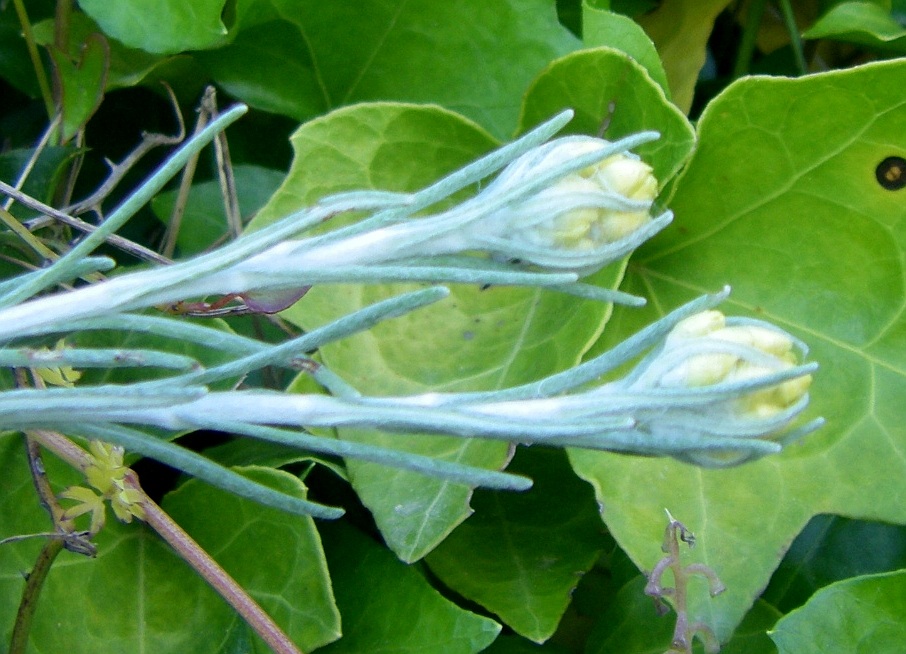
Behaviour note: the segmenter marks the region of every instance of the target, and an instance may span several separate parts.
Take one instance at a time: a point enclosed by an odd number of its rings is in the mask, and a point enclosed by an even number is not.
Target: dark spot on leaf
[[[906,159],[898,156],[892,156],[884,159],[877,167],[875,172],[878,183],[884,188],[890,190],[899,190],[906,187]]]

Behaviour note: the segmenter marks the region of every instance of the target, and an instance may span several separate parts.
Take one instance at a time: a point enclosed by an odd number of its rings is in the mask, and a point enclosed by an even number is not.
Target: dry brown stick
[[[155,133],[143,133],[141,142],[119,164],[106,160],[112,172],[98,189],[89,196],[78,202],[65,208],[64,212],[73,215],[77,215],[93,209],[100,214],[100,205],[115,188],[132,167],[153,148],[163,145],[175,145],[181,143],[185,137],[185,125],[178,107],[178,104],[172,89],[164,85],[173,104],[179,127],[179,132],[172,136]]]
[[[48,218],[64,223],[82,232],[89,233],[95,231],[97,227],[78,218],[49,206],[17,190],[4,182],[0,181],[0,193],[13,197],[21,204],[42,214]],[[156,252],[120,236],[114,234],[107,237],[106,241],[111,245],[142,259],[168,265],[173,261]],[[23,223],[30,231],[43,226],[43,221],[35,220],[30,220]]]
[[[191,188],[191,184],[196,170],[199,157],[199,153],[195,153],[188,160],[183,170],[177,194],[164,237],[161,249],[162,254],[167,257],[173,256],[179,231]],[[207,125],[211,116],[205,109],[205,103],[204,98],[199,108],[199,115],[194,129],[193,136],[201,132]],[[205,92],[204,97],[213,92],[213,87],[208,86]]]
[[[234,239],[242,233],[242,218],[238,200],[235,177],[231,161],[226,133],[222,130],[216,137],[213,143],[218,174],[221,188],[228,228]],[[211,117],[217,116],[216,91],[210,86],[210,93],[206,93],[203,101],[203,105]]]
[[[254,631],[278,654],[302,654],[302,652],[246,591],[187,533],[159,506],[147,496],[141,487],[138,476],[129,469],[124,476],[125,487],[139,492],[140,498],[137,502],[143,510],[143,520],[151,527],[209,584],[243,617]],[[68,438],[55,432],[35,430],[35,437],[44,446],[78,469],[84,469],[88,461],[88,454]]]

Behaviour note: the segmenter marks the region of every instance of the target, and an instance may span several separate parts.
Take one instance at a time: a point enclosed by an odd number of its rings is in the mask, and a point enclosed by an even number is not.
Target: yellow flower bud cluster
[[[652,172],[652,168],[643,162],[626,154],[620,153],[609,157],[594,165],[568,175],[542,193],[543,197],[557,195],[565,198],[594,197],[605,193],[624,202],[643,203],[643,207],[619,208],[596,206],[594,202],[553,215],[548,219],[528,227],[523,235],[525,239],[538,245],[555,245],[569,250],[584,251],[596,249],[627,237],[651,220],[650,207],[658,192],[658,183]],[[602,140],[590,139],[589,141],[570,144],[572,150],[568,156],[578,156],[601,147]]]
[[[732,352],[697,353],[660,378],[660,385],[666,387],[698,387],[757,379],[778,371],[792,368],[799,363],[793,340],[783,332],[754,324],[727,325],[724,315],[720,311],[711,310],[694,315],[678,323],[667,339],[666,348],[674,347],[689,339],[708,339],[719,348],[721,343],[733,344],[756,350],[766,355],[761,363]],[[743,413],[756,418],[768,418],[791,407],[805,395],[812,381],[811,375],[804,375],[765,388],[754,390],[737,399],[737,408]]]

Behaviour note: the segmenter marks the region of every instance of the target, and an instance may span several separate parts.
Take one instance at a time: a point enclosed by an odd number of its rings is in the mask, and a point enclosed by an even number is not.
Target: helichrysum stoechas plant
[[[308,368],[335,396],[299,396],[252,390],[211,392],[210,382],[238,377],[266,365],[299,365],[302,353],[445,297],[442,286],[418,291],[375,304],[286,343],[273,346],[199,327],[174,318],[142,316],[132,311],[217,294],[248,297],[251,305],[273,303],[279,309],[309,285],[343,281],[415,280],[538,285],[585,296],[634,301],[622,295],[580,284],[578,277],[622,258],[672,220],[669,212],[651,215],[658,184],[650,168],[628,150],[658,136],[647,132],[612,143],[595,137],[573,136],[549,139],[570,117],[565,114],[417,193],[349,192],[325,198],[314,206],[199,258],[22,303],[23,287],[40,288],[50,280],[78,274],[87,261],[67,255],[46,272],[33,273],[0,296],[0,336],[22,340],[38,334],[116,327],[148,331],[210,344],[233,354],[233,362],[205,370],[193,360],[157,352],[65,349],[54,353],[56,365],[81,368],[123,365],[165,367],[177,372],[164,380],[121,387],[103,386],[11,391],[0,395],[0,415],[9,428],[58,428],[90,438],[101,438],[164,461],[236,491],[298,511],[335,516],[335,511],[306,502],[281,498],[165,441],[144,438],[124,425],[154,425],[175,431],[208,428],[296,444],[309,449],[396,465],[468,483],[517,488],[527,483],[508,475],[357,444],[317,438],[285,427],[359,425],[399,431],[431,432],[675,457],[704,465],[727,465],[777,451],[781,444],[818,424],[795,425],[808,400],[807,390],[813,365],[801,363],[806,348],[789,335],[765,323],[726,320],[711,308],[722,296],[707,297],[670,315],[608,354],[520,390],[392,398],[365,398],[313,361]],[[304,239],[299,232],[344,211],[366,211],[371,215],[353,225]],[[433,204],[501,169],[473,198],[440,213],[423,215]],[[40,355],[19,347],[0,351],[6,365],[34,365]],[[627,377],[599,384],[606,372],[648,351]],[[145,187],[123,205],[135,209]],[[597,380],[597,388],[579,388]],[[155,176],[146,186],[161,185]]]
[[[731,465],[771,453],[821,423],[800,421],[815,364],[804,363],[805,345],[768,323],[729,319],[713,309],[727,293],[702,297],[672,312],[600,357],[533,383],[492,392],[436,393],[399,397],[365,397],[304,353],[447,297],[446,288],[434,286],[379,302],[277,346],[187,322],[177,316],[138,313],[148,308],[195,302],[212,295],[243,300],[248,310],[277,311],[297,300],[313,284],[409,281],[539,286],[588,298],[637,304],[644,300],[582,283],[578,279],[626,256],[670,222],[671,212],[652,212],[659,182],[630,149],[658,137],[651,131],[612,142],[583,136],[551,138],[571,117],[565,112],[514,142],[415,193],[352,192],[329,196],[285,219],[195,259],[32,299],[60,282],[113,266],[110,259],[87,256],[158,190],[219,130],[243,112],[239,107],[222,115],[179,151],[96,230],[50,267],[0,285],[0,365],[72,371],[65,388],[20,388],[0,393],[0,419],[6,430],[55,430],[91,440],[91,453],[77,455],[88,486],[69,488],[61,496],[76,503],[63,511],[65,521],[89,513],[91,535],[103,526],[106,501],[120,520],[143,518],[166,525],[123,463],[123,451],[150,456],[235,493],[293,512],[335,519],[343,511],[275,491],[141,429],[155,426],[174,434],[193,429],[210,429],[292,445],[314,452],[369,460],[464,484],[518,490],[532,485],[523,477],[359,443],[313,436],[303,428],[351,426],[496,439],[517,443],[590,448],[633,454],[670,456],[707,466]],[[188,357],[150,350],[115,350],[61,347],[51,352],[27,346],[33,337],[102,329],[136,330],[219,349],[229,362],[208,368]],[[268,364],[309,371],[332,395],[299,395],[259,390],[211,391],[211,383],[237,379]],[[167,378],[122,385],[77,385],[77,369],[123,367],[171,370]],[[339,214],[354,211],[366,214],[360,222],[309,238],[299,234]],[[452,208],[432,213],[431,207],[478,181],[485,185],[479,193]],[[622,378],[612,379],[613,371],[635,360],[635,367]],[[278,651],[296,651],[278,637]]]

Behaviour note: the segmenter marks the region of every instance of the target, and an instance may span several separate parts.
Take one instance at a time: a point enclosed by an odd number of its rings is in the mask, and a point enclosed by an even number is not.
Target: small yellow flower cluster
[[[589,206],[577,208],[535,225],[534,241],[541,243],[553,243],[569,250],[583,251],[598,248],[625,238],[651,220],[650,207],[658,192],[658,183],[652,172],[652,168],[643,162],[624,154],[615,154],[594,165],[566,176],[542,194],[563,194],[567,196],[592,196],[603,192],[613,194],[625,200],[645,203],[646,208],[634,210]],[[575,144],[575,157],[601,145],[599,141]]]
[[[678,324],[667,339],[667,347],[675,346],[686,339],[709,339],[713,342],[731,343],[755,349],[766,355],[764,366],[733,353],[718,353],[698,354],[687,359],[660,380],[662,386],[681,386],[696,387],[761,378],[770,373],[791,368],[798,364],[793,340],[785,333],[757,325],[726,325],[725,317],[720,311],[710,310],[691,316]],[[740,412],[756,418],[768,418],[789,408],[804,396],[813,380],[810,374],[802,376],[745,394],[736,402]]]
[[[94,489],[83,487],[70,487],[60,494],[61,498],[74,500],[79,503],[64,510],[63,518],[72,519],[90,512],[91,518],[90,533],[95,534],[102,528],[105,522],[104,500],[109,501],[113,512],[120,521],[130,523],[133,517],[144,519],[144,510],[141,504],[142,494],[139,490],[126,486],[125,476],[128,470],[123,461],[123,448],[92,440],[90,444],[90,462],[83,471],[87,482]]]

